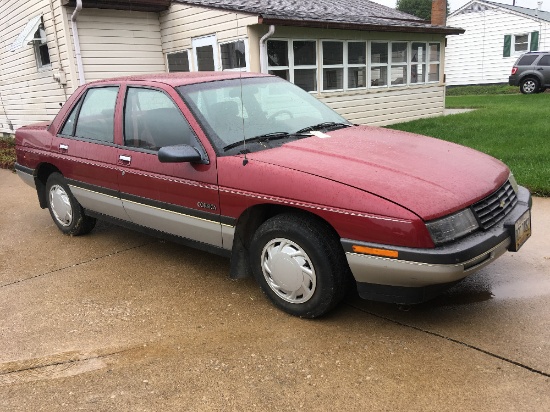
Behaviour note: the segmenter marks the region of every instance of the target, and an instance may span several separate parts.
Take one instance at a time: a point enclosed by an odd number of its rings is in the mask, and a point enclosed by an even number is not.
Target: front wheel
[[[520,84],[520,89],[521,93],[526,94],[532,94],[537,93],[540,87],[539,81],[537,79],[529,77],[530,78],[523,79]]]
[[[48,178],[46,183],[47,201],[47,205],[51,216],[54,222],[61,231],[65,234],[76,236],[88,233],[95,227],[96,219],[85,215],[81,206],[72,194],[62,175],[58,173],[52,173]]]
[[[327,224],[310,217],[296,214],[284,214],[275,216],[262,224],[254,234],[250,250],[254,276],[264,292],[274,304],[289,314],[306,318],[313,318],[323,315],[339,303],[345,294],[351,274],[342,249],[338,240]]]

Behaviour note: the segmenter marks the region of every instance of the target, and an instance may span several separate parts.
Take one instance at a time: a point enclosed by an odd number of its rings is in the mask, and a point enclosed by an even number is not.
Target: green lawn
[[[390,126],[390,128],[427,135],[450,141],[474,148],[498,158],[508,165],[514,173],[518,183],[529,188],[533,194],[540,196],[550,196],[550,92],[534,95],[487,95],[465,96],[448,96],[446,100],[446,108],[477,108],[472,112],[442,117],[424,119]]]

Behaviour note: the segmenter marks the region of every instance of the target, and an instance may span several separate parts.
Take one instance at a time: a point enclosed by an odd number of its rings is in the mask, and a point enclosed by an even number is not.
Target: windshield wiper
[[[309,126],[299,130],[295,133],[298,134],[308,132],[315,130],[332,129],[347,127],[351,127],[351,124],[335,122],[325,122],[315,125]]]
[[[240,140],[223,147],[224,151],[237,147],[246,143],[253,142],[263,142],[271,140],[275,140],[280,139],[291,136],[291,134],[287,132],[271,132],[273,133],[268,133]]]

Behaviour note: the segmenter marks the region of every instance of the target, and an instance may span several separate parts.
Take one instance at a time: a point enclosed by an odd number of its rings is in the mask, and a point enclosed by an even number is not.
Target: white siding
[[[354,123],[380,126],[395,123],[409,121],[421,118],[443,115],[445,93],[444,86],[436,85],[427,85],[398,89],[390,89],[385,91],[345,93],[332,95],[325,93],[319,96],[319,99],[347,119]]]
[[[448,26],[465,28],[466,32],[460,36],[449,36],[446,51],[446,79],[447,85],[463,85],[474,84],[507,83],[512,66],[521,53],[514,53],[509,57],[503,57],[504,36],[539,31],[539,50],[546,50],[550,49],[549,29],[550,25],[544,22],[538,22],[533,19],[508,11],[499,9],[490,9],[483,11],[461,14],[449,17]]]
[[[52,119],[59,109],[59,103],[63,103],[71,90],[71,82],[64,88],[53,79],[53,75],[62,66],[65,71],[69,70],[67,58],[68,51],[63,34],[64,25],[61,14],[61,7],[59,1],[53,1],[53,15],[48,1],[40,0],[23,1],[17,0],[5,0],[0,3],[0,38],[2,39],[0,51],[0,132],[12,133],[17,127],[37,121],[47,121]],[[49,53],[52,66],[38,70],[33,46],[25,44],[21,49],[11,52],[9,48],[30,19],[41,13],[43,17]],[[58,40],[56,45],[54,30],[57,32]]]
[[[112,77],[143,73],[162,72],[166,71],[161,45],[159,18],[157,13],[91,9],[83,8],[78,17],[78,31],[83,65],[84,75],[86,82]],[[73,9],[67,9],[66,12],[69,19]]]

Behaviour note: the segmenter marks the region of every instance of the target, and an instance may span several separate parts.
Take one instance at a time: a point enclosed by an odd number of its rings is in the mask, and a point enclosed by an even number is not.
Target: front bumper
[[[419,303],[429,299],[443,290],[492,262],[508,250],[514,250],[512,230],[516,221],[531,209],[532,203],[531,195],[527,189],[520,187],[518,194],[518,202],[512,211],[498,224],[486,231],[479,231],[451,244],[431,249],[406,248],[360,242],[345,239],[341,239],[349,266],[357,282],[359,294],[365,299],[397,303]],[[381,249],[390,249],[398,252],[398,258],[389,258],[365,254],[353,253],[352,245]]]

